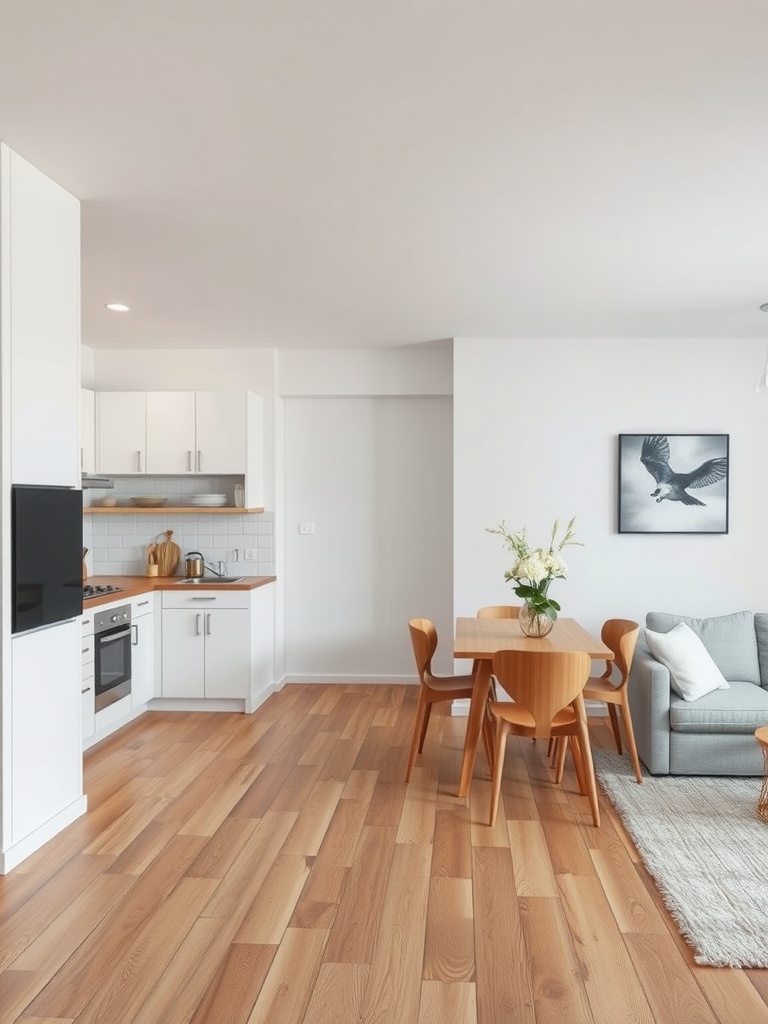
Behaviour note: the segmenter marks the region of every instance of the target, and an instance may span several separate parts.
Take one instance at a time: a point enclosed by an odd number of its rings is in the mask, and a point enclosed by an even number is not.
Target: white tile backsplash
[[[226,562],[228,575],[274,575],[274,514],[270,512],[236,515],[196,514],[138,514],[127,506],[124,513],[104,515],[88,515],[84,516],[83,543],[90,549],[87,560],[91,575],[141,575],[145,572],[147,544],[165,540],[165,530],[173,530],[173,541],[180,545],[181,557],[177,574],[183,574],[185,553],[192,550],[200,550],[207,561],[216,566],[219,561]],[[253,548],[257,555],[256,561],[244,561],[245,548]],[[148,482],[139,479],[130,485],[131,495],[139,496],[142,492],[135,485]],[[144,492],[151,495],[159,490],[156,479],[153,487]],[[205,490],[198,481],[195,491]],[[93,491],[97,495],[108,492]]]

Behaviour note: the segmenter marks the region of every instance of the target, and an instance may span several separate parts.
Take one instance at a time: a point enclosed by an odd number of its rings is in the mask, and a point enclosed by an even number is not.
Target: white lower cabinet
[[[5,796],[9,804],[3,809],[10,832],[4,837],[5,847],[19,843],[36,830],[45,830],[53,819],[82,800],[82,749],[80,741],[80,623],[74,620],[12,637],[10,658],[11,678],[8,683],[8,723],[4,723],[10,740],[7,750],[3,750]]]
[[[131,663],[131,708],[140,707],[155,697],[155,622],[154,618],[155,602],[155,594],[137,597],[131,601],[131,630],[132,634]]]
[[[167,698],[238,698],[250,702],[254,680],[251,619],[251,599],[249,591],[232,591],[222,592],[198,590],[191,594],[187,589],[182,592],[163,592],[162,631],[162,697]]]

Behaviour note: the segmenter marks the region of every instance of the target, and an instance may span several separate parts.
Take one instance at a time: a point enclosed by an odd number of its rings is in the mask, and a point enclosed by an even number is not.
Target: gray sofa
[[[664,634],[683,620],[697,634],[729,684],[729,689],[715,690],[693,701],[685,701],[671,689],[669,670],[651,655],[641,629],[628,682],[628,694],[639,757],[651,774],[734,776],[758,776],[764,774],[763,752],[754,737],[755,728],[768,724],[768,614],[744,611],[730,615],[701,619],[652,611],[646,615],[646,628]]]

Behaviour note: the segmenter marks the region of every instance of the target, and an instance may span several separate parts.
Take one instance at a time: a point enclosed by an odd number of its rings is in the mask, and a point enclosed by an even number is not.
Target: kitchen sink
[[[178,581],[178,585],[191,585],[204,586],[222,584],[229,584],[241,582],[244,578],[243,576],[237,577],[224,576],[220,577],[216,576],[197,578],[191,579],[183,578]]]

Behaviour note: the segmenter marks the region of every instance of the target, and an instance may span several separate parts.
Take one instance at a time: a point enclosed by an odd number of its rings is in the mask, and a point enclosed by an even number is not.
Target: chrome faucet
[[[226,562],[222,560],[218,560],[218,569],[215,569],[209,562],[204,562],[204,566],[216,576],[223,577],[227,575],[227,569]]]

